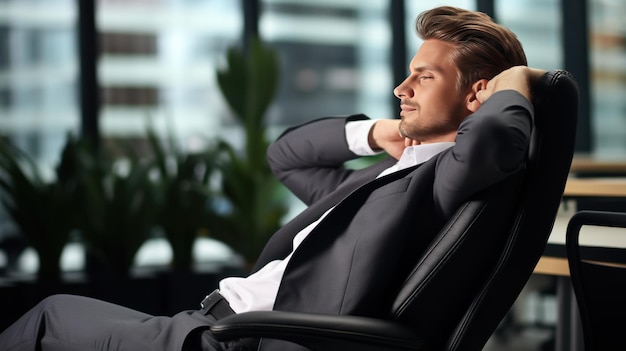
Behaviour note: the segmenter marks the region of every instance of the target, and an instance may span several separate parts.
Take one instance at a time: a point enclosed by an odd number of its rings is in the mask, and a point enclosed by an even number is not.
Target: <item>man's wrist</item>
[[[382,152],[384,151],[377,143],[374,137],[374,131],[376,124],[375,122],[371,127],[369,131],[367,141],[368,139],[368,144],[371,150],[375,152]]]
[[[357,121],[350,121],[345,124],[345,133],[348,146],[351,151],[357,155],[364,156],[374,155],[383,151],[381,150],[376,150],[371,147],[370,140],[373,127],[377,120],[359,120]]]

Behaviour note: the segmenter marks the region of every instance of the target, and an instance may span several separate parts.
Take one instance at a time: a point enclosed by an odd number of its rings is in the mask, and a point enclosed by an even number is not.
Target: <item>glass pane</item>
[[[76,31],[76,3],[72,0],[15,0],[0,2],[0,134],[8,138],[20,148],[36,159],[44,172],[51,174],[52,167],[56,165],[68,131],[76,131],[79,125],[80,115],[77,98],[78,66]]]
[[[240,42],[243,24],[240,1],[202,0],[166,0],[134,1],[100,0],[98,4],[97,28],[100,36],[101,54],[98,69],[101,88],[102,107],[100,124],[102,136],[107,139],[143,139],[146,134],[148,120],[152,119],[158,134],[164,136],[169,132],[189,148],[194,141],[205,141],[221,132],[223,118],[229,111],[216,84],[215,71],[222,62],[227,48]]]
[[[281,81],[276,102],[269,115],[270,122],[276,125],[291,125],[322,116],[363,113],[373,118],[389,117],[392,113],[392,92],[393,86],[390,63],[391,38],[388,20],[388,1],[383,0],[371,1],[341,0],[327,1],[263,0],[259,24],[260,36],[278,50],[281,63]]]
[[[508,27],[517,35],[525,50],[529,66],[545,69],[563,68],[563,57],[561,33],[560,0],[501,0],[495,2],[496,8],[496,18],[498,22]]]
[[[626,5],[625,1],[609,0],[591,0],[588,5],[590,12],[589,22],[590,48],[590,68],[592,108],[592,127],[593,153],[605,157],[619,157],[623,159],[626,152],[626,24]]]
[[[438,4],[421,0],[405,0],[405,13],[406,17],[405,22],[405,29],[407,44],[407,65],[415,54],[423,42],[417,35],[415,29],[415,22],[418,15],[422,12],[438,6],[442,6],[442,4]],[[476,10],[476,0],[453,0],[445,2],[445,5],[463,8],[469,10]]]

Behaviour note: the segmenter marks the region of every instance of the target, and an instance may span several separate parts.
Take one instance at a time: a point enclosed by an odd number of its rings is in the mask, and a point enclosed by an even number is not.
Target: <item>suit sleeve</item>
[[[530,136],[534,112],[532,104],[520,94],[512,90],[496,92],[473,114],[464,119],[459,128],[455,146],[440,155],[437,166],[434,187],[434,194],[435,202],[446,218],[450,216],[462,202],[474,193],[478,192],[520,170],[523,166],[530,140]]]
[[[334,190],[350,177],[354,171],[345,167],[344,162],[360,157],[350,150],[345,137],[345,123],[349,121],[369,119],[364,115],[353,115],[346,117],[331,117],[319,119],[287,130],[268,148],[267,157],[270,167],[279,180],[293,192],[300,200],[309,205]]]

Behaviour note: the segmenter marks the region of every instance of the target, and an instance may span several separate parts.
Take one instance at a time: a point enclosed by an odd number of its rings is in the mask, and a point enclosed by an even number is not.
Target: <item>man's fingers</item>
[[[405,137],[404,142],[405,140],[405,147],[413,146],[421,144],[420,143],[420,142],[416,140],[415,140]]]

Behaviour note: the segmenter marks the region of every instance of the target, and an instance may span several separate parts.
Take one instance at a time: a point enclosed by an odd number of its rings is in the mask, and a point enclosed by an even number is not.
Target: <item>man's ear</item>
[[[472,84],[471,90],[466,97],[466,108],[472,112],[476,112],[482,103],[477,97],[478,92],[487,89],[488,79],[481,79]]]

